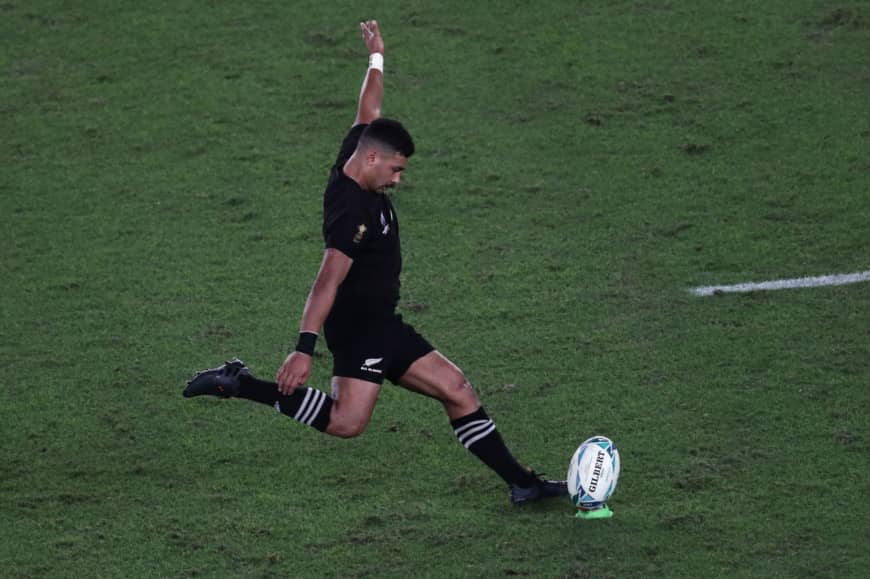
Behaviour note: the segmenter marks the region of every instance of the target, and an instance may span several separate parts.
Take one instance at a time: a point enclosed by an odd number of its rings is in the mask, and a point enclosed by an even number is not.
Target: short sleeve
[[[335,166],[342,166],[351,156],[355,150],[360,137],[362,133],[368,125],[366,124],[359,124],[352,127],[344,139],[335,162]]]
[[[368,241],[371,235],[370,227],[361,213],[345,209],[335,214],[324,226],[325,247],[337,249],[352,259],[356,259],[361,249]]]

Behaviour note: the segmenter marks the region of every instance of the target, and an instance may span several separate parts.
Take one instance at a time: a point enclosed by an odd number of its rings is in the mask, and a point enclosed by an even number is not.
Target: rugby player
[[[413,140],[401,123],[381,117],[384,44],[376,20],[360,23],[363,40],[369,52],[369,66],[362,85],[355,120],[340,147],[325,190],[323,216],[324,256],[303,311],[297,345],[278,371],[275,383],[255,378],[241,360],[232,360],[219,367],[197,373],[182,393],[187,397],[206,395],[241,398],[267,404],[299,422],[337,437],[355,437],[364,431],[372,415],[384,378],[409,390],[438,400],[444,407],[459,442],[508,483],[510,500],[516,504],[568,494],[565,481],[547,481],[515,460],[463,372],[395,313],[399,299],[401,259],[399,222],[388,191],[398,185],[414,149]],[[312,371],[312,357],[321,327],[334,360],[330,395],[305,385]]]

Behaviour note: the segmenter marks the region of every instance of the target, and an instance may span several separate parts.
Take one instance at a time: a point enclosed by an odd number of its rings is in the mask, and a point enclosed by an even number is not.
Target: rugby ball
[[[602,436],[593,436],[582,443],[575,452],[569,465],[567,477],[568,490],[572,501],[577,508],[585,510],[593,510],[603,507],[616,488],[620,472],[620,457],[615,444],[609,438]]]

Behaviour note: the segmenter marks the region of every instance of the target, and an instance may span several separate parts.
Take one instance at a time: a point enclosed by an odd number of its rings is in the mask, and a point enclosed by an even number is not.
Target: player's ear
[[[372,165],[376,163],[378,159],[378,151],[375,149],[369,149],[366,153],[365,158],[368,164]]]

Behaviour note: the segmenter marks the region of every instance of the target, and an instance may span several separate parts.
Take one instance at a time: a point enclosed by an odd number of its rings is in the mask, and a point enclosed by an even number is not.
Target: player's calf
[[[535,501],[539,499],[569,495],[566,481],[556,481],[543,479],[532,470],[521,465],[513,456],[503,441],[494,423],[481,407],[474,413],[453,421],[454,432],[460,442],[483,462],[499,474],[509,485],[509,495],[512,503],[517,504]]]
[[[506,446],[495,425],[483,408],[479,407],[474,412],[451,421],[456,436],[460,443],[499,475],[508,485],[523,488],[528,488],[534,486],[538,480],[535,474],[518,463]]]

